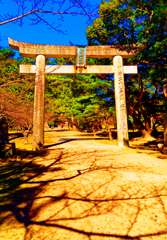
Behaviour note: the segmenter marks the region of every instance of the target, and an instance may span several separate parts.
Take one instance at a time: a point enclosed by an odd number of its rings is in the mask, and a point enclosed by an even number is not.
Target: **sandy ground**
[[[162,240],[167,239],[167,159],[165,155],[162,159],[150,155],[150,151],[139,148],[133,149],[135,144],[131,142],[131,148],[119,148],[116,143],[101,139],[96,139],[80,134],[71,133],[71,136],[67,133],[53,133],[46,136],[47,150],[44,155],[29,155],[21,160],[22,163],[31,164],[31,167],[27,168],[19,178],[20,181],[15,190],[9,195],[11,189],[2,196],[8,200],[0,204],[1,216],[0,239],[3,240],[47,240],[99,240],[132,239],[145,240],[149,239],[156,240]],[[14,177],[12,181],[17,181]],[[39,168],[39,171],[33,170]]]

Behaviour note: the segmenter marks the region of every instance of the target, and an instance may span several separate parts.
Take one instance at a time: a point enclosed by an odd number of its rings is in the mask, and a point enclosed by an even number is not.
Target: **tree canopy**
[[[135,58],[124,60],[124,65],[138,64],[139,76],[133,76],[133,75],[125,77],[126,87],[126,91],[128,107],[128,113],[142,132],[143,129],[150,131],[150,120],[152,116],[157,122],[159,113],[164,111],[163,107],[165,103],[163,93],[163,87],[166,82],[166,69],[167,65],[166,61],[167,53],[167,19],[166,15],[167,9],[165,1],[163,0],[158,1],[154,0],[147,1],[147,0],[138,1],[134,0],[122,1],[113,0],[109,2],[103,1],[99,8],[99,18],[93,21],[92,25],[88,26],[86,34],[90,45],[120,45],[138,43],[146,44],[146,48],[139,53]]]

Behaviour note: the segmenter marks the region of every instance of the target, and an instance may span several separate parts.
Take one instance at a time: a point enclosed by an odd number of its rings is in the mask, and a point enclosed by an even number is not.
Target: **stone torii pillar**
[[[35,85],[34,104],[33,124],[33,149],[36,150],[42,150],[44,146],[44,109],[45,89],[45,56],[43,55],[38,55],[36,58],[36,70]]]
[[[139,51],[145,48],[145,47],[139,45],[119,46],[88,46],[80,51],[78,51],[78,47],[74,46],[62,46],[52,45],[32,44],[20,42],[13,40],[9,38],[9,46],[14,49],[20,51],[21,56],[26,57],[36,57],[36,66],[32,65],[20,65],[20,73],[36,74],[35,87],[34,111],[33,128],[33,150],[39,150],[44,148],[44,103],[45,81],[45,74],[64,74],[62,75],[71,74],[114,74],[115,95],[116,103],[117,130],[118,140],[118,144],[120,147],[129,146],[128,128],[127,121],[126,102],[124,83],[124,74],[137,74],[137,66],[123,66],[123,58],[131,58],[137,55]],[[72,58],[77,57],[77,52],[81,52],[87,54],[84,56],[79,56],[80,66],[66,65],[45,66],[45,58]],[[113,66],[97,65],[98,66],[90,65],[86,65],[85,63],[81,64],[82,58],[85,62],[86,56],[88,58],[113,58]]]

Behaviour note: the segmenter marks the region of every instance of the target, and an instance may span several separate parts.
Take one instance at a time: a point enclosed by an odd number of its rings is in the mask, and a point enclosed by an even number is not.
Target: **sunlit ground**
[[[1,223],[0,232],[0,239],[5,240],[35,240],[39,239],[66,240],[83,240],[136,239],[140,240],[155,239],[167,239],[167,159],[166,155],[161,154],[154,141],[150,143],[139,140],[130,142],[130,148],[118,148],[116,139],[110,142],[106,137],[100,136],[93,137],[93,134],[62,131],[57,132],[52,131],[45,133],[45,151],[37,153],[32,152],[32,136],[29,137],[29,145],[23,145],[24,141],[22,137],[18,137],[14,134],[10,136],[11,140],[16,142],[17,154],[13,159],[1,160],[0,175],[0,219]]]

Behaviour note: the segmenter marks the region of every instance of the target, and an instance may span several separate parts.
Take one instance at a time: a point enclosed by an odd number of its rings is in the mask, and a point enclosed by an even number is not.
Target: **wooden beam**
[[[114,74],[115,72],[115,67],[111,65],[112,66],[104,65],[87,65],[87,67],[85,68],[77,68],[76,70],[76,67],[72,65],[54,65],[56,66],[50,65],[46,65],[45,68],[45,74],[61,74],[65,75],[72,74]],[[31,74],[35,74],[36,72],[36,66],[34,65],[20,65],[20,73],[27,74],[25,73]],[[137,66],[123,66],[123,73],[126,74],[136,74],[138,73],[137,68]]]
[[[58,57],[65,58],[72,58],[76,57],[77,50],[77,46],[69,46],[49,45],[35,44],[19,42],[9,38],[9,46],[14,49],[20,51],[21,56],[26,57],[35,57],[38,55],[45,55],[46,58],[60,58]],[[140,44],[132,44],[134,45],[113,46],[87,46],[86,50],[86,54],[87,58],[112,58],[117,55],[121,55],[124,58],[131,58],[137,55],[138,52],[145,48],[145,46],[141,46]]]

